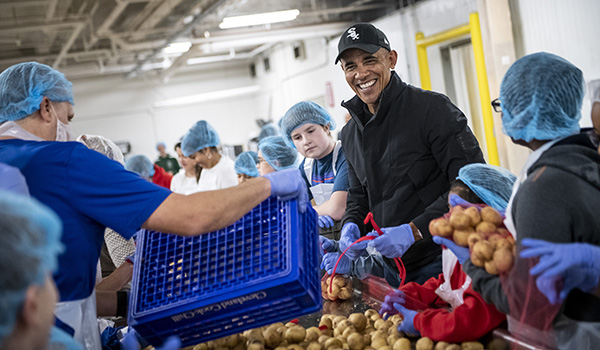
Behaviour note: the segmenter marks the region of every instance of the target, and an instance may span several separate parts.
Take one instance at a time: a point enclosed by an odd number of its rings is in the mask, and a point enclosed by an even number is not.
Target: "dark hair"
[[[181,142],[178,142],[174,147],[175,152],[177,149],[177,148],[181,148]]]
[[[460,180],[453,180],[450,185],[450,192],[454,192],[462,198],[470,203],[475,204],[485,204],[484,201],[479,198],[465,183]]]
[[[195,165],[196,177],[196,182],[198,185],[200,177],[202,171],[202,167],[196,163]],[[181,142],[179,142],[174,146],[174,150],[177,151],[177,148],[181,148]]]

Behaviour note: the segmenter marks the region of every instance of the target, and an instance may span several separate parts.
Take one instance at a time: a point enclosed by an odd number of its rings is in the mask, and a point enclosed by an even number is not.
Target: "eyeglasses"
[[[492,101],[491,100],[491,104],[495,112],[500,113],[502,112],[501,104],[501,100],[500,102],[499,98],[497,98]]]

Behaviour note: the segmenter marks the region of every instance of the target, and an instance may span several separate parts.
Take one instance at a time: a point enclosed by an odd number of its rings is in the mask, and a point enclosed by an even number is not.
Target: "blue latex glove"
[[[528,258],[539,257],[539,263],[530,270],[530,274],[543,279],[562,277],[564,280],[563,286],[559,294],[560,301],[564,300],[572,289],[577,288],[585,292],[591,292],[595,290],[600,280],[600,247],[589,244],[581,243],[572,243],[568,244],[552,243],[541,240],[524,238],[521,243],[524,248],[519,255],[523,258]],[[539,288],[541,284],[546,286],[543,291],[540,287],[540,291],[546,295],[551,302],[556,303],[555,297],[556,291],[552,289],[557,287],[557,283],[544,283],[535,281]]]
[[[342,227],[341,236],[339,243],[339,248],[342,253],[353,243],[360,238],[360,230],[358,226],[354,223],[348,222]],[[368,254],[366,250],[369,241],[364,241],[356,244],[349,249],[344,256],[353,261],[357,259],[361,256],[367,256]]]
[[[381,306],[379,313],[382,316],[386,319],[390,316],[399,313],[394,307],[395,302],[396,303],[404,305],[405,301],[405,295],[403,291],[396,289],[392,293],[385,296],[384,301]]]
[[[329,228],[334,226],[334,221],[330,216],[326,215],[320,215],[318,218],[318,224],[320,228]]]
[[[140,344],[137,339],[139,335],[135,332],[128,332],[125,336],[121,342],[122,348],[124,350],[140,350],[141,348]],[[164,342],[162,346],[155,350],[179,350],[181,346],[181,342],[178,336],[171,336]]]
[[[471,203],[463,199],[459,196],[455,194],[450,194],[449,197],[449,204],[454,207],[459,205],[468,207],[473,205]]]
[[[398,331],[401,331],[410,336],[420,336],[420,332],[414,328],[414,318],[417,314],[417,312],[406,308],[402,305],[398,303],[394,303],[393,305],[396,310],[404,316],[402,323],[398,327]]]
[[[321,264],[321,269],[325,269],[327,273],[331,275],[337,261],[341,254],[336,252],[334,253],[328,253],[324,255]],[[341,259],[338,265],[336,270],[336,274],[346,274],[350,273],[351,269],[351,261],[344,255]]]
[[[275,196],[284,201],[296,199],[298,200],[299,211],[304,212],[308,203],[308,194],[305,181],[301,174],[299,169],[295,168],[291,168],[278,171],[264,175],[271,183],[271,195]]]
[[[334,252],[338,251],[338,243],[323,236],[319,236],[319,242],[321,249],[325,252]]]
[[[444,245],[453,252],[456,257],[457,257],[460,264],[464,264],[466,260],[470,259],[470,253],[469,248],[456,245],[453,241],[439,236],[433,236],[433,241],[437,244]]]
[[[415,242],[412,229],[409,224],[403,224],[403,225],[392,227],[382,228],[383,233],[381,236],[375,231],[373,231],[367,235],[377,237],[369,242],[369,246],[373,247],[384,256],[391,258],[401,257],[410,247]]]

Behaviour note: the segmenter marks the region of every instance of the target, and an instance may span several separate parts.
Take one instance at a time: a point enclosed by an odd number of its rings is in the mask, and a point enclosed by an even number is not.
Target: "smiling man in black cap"
[[[352,117],[342,131],[342,141],[348,162],[350,186],[340,245],[342,251],[359,238],[367,233],[362,222],[368,212],[372,212],[376,223],[383,228],[384,234],[371,241],[358,243],[351,247],[346,254],[352,261],[365,254],[367,243],[378,250],[386,259],[389,268],[397,270],[391,258],[402,257],[406,270],[406,280],[421,283],[441,272],[441,249],[432,240],[428,228],[429,221],[448,212],[447,193],[460,168],[469,163],[484,162],[483,155],[463,113],[444,95],[420,89],[404,83],[394,70],[399,55],[391,47],[385,34],[370,23],[357,23],[343,32],[338,43],[338,55],[334,63],[340,62],[347,82],[357,95],[342,104]],[[393,285],[400,281],[387,279]]]

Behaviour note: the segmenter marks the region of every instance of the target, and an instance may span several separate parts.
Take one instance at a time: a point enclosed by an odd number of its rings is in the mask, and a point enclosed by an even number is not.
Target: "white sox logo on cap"
[[[360,34],[356,33],[356,29],[357,28],[353,27],[348,30],[348,37],[352,38],[352,40],[356,40],[359,39],[359,35]]]

